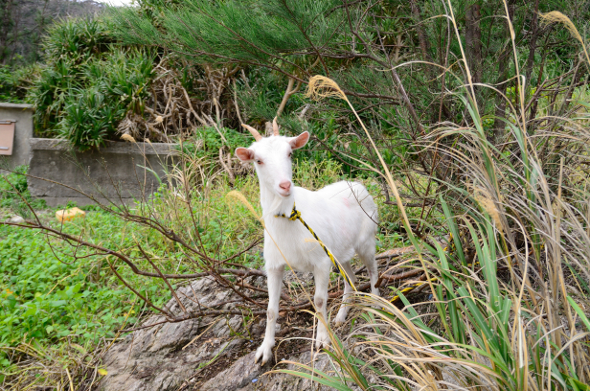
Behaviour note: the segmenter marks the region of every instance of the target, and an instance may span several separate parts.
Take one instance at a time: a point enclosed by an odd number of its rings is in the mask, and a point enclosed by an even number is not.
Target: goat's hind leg
[[[353,290],[348,281],[344,277],[344,292],[341,306],[334,321],[335,325],[338,326],[342,325],[345,322],[349,308],[349,297]],[[357,281],[350,262],[347,262],[342,264],[344,270],[354,285]]]
[[[371,286],[371,292],[373,295],[380,296],[379,290],[376,286],[379,276],[377,262],[375,258],[375,245],[373,240],[373,243],[364,246],[357,252],[362,262],[366,267],[367,271],[369,275]]]

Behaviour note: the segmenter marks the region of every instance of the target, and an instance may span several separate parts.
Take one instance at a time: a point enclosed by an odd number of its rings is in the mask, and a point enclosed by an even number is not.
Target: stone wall
[[[22,104],[0,103],[0,121],[8,120],[12,120],[16,121],[15,128],[13,151],[12,155],[0,155],[0,168],[4,168],[13,169],[18,166],[29,164],[30,152],[29,139],[33,137],[33,116],[34,110],[32,105]]]
[[[148,196],[158,189],[161,181],[165,181],[165,171],[170,169],[178,152],[173,144],[132,143],[126,142],[107,142],[107,146],[100,149],[81,152],[74,151],[64,140],[30,138],[31,155],[28,184],[32,197],[44,199],[49,206],[64,205],[69,201],[75,201],[79,205],[87,205],[95,202],[92,198],[102,202],[126,203]]]

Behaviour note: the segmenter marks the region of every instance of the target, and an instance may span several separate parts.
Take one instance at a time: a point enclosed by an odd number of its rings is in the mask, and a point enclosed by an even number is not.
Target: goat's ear
[[[308,141],[310,136],[309,132],[306,131],[304,132],[298,136],[293,138],[289,141],[290,144],[292,149],[295,150],[301,148],[306,145]]]
[[[254,152],[248,148],[240,147],[235,150],[236,157],[237,156],[241,161],[245,162],[249,162],[253,160],[254,158]]]

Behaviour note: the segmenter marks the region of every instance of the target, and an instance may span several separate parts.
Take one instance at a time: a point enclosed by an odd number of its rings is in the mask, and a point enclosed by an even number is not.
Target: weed
[[[4,215],[17,214],[23,217],[31,217],[29,206],[27,204],[31,205],[35,209],[41,209],[45,207],[45,201],[32,199],[28,190],[28,185],[26,175],[28,166],[19,166],[11,172],[0,174],[0,220],[4,220]]]

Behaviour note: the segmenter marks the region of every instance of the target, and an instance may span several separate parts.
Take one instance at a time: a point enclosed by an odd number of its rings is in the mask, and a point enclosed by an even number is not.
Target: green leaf
[[[493,337],[493,332],[490,328],[486,320],[486,318],[482,313],[468,291],[465,287],[459,287],[457,291],[462,298],[465,304],[468,311],[468,315],[472,318],[479,327],[481,331],[483,331],[488,341],[491,341]]]
[[[572,297],[568,295],[567,298],[568,301],[572,307],[576,312],[590,333],[590,321],[586,316],[584,312],[579,306],[573,299]]]
[[[575,391],[590,391],[590,385],[583,383],[576,379],[572,377],[565,374],[563,374],[565,378],[570,384]]]
[[[452,215],[448,205],[444,198],[443,199],[442,194],[439,198],[448,227],[451,232],[457,253],[457,255],[462,264],[465,266],[467,262],[464,253],[463,248],[460,237],[459,230],[457,226],[456,222]]]
[[[30,305],[23,315],[25,317],[29,317],[35,315],[37,311],[37,307],[33,305]]]

